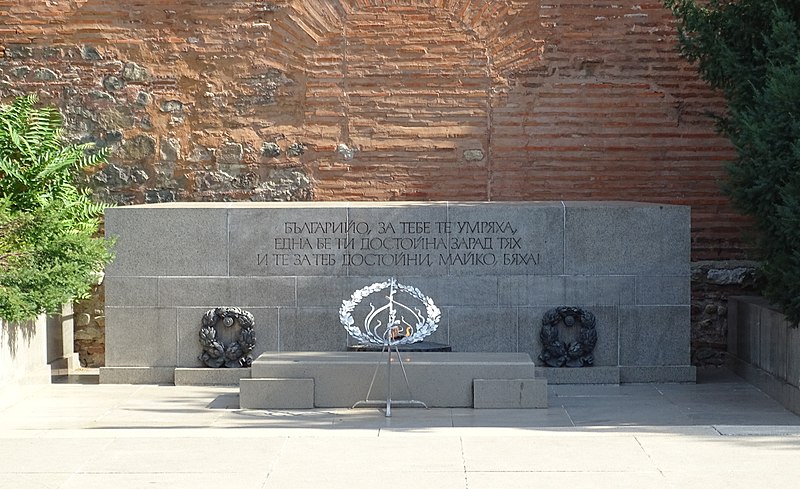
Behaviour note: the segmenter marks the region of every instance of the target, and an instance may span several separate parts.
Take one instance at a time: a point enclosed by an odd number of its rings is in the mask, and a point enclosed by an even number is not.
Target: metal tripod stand
[[[393,349],[400,366],[409,393],[409,397],[412,397],[411,390],[404,364],[397,346],[387,342],[383,347],[381,351],[381,357],[378,361],[367,393],[365,400],[356,402],[351,408],[374,406],[382,406],[385,402],[385,417],[391,417],[391,410],[393,405],[402,406],[423,407],[427,409],[428,407],[424,402],[412,399],[406,400],[392,400],[391,377],[392,351]],[[370,397],[380,367],[382,362],[382,356],[385,351],[387,353],[386,368],[386,400],[371,400]]]

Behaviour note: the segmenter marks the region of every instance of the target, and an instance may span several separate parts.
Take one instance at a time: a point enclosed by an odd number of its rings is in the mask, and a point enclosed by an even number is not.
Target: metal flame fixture
[[[413,405],[427,407],[423,402],[414,400],[392,401],[391,396],[391,375],[392,353],[393,351],[401,368],[411,398],[411,390],[405,368],[397,346],[420,342],[436,330],[442,313],[434,302],[415,287],[402,284],[393,278],[383,282],[379,282],[355,291],[348,300],[344,300],[339,311],[340,320],[350,336],[360,343],[382,346],[381,353],[387,352],[386,367],[386,417],[390,417],[392,404]],[[362,323],[357,325],[352,313],[364,299],[387,290],[388,294],[383,297],[387,302],[378,308],[370,301],[370,311],[366,314]],[[383,404],[384,401],[369,400],[378,371],[383,360],[379,360],[365,399],[356,403],[353,407]],[[397,299],[400,293],[418,301],[425,308],[411,307]]]

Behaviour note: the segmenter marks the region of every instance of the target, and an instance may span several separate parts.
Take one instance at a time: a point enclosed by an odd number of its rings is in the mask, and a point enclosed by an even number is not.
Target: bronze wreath
[[[255,346],[254,318],[251,313],[242,309],[233,307],[221,307],[207,311],[202,318],[202,327],[199,334],[200,342],[203,348],[203,353],[198,357],[206,366],[214,368],[226,367],[231,368],[250,367],[253,361],[252,352]],[[240,329],[236,340],[228,345],[218,340],[216,326],[220,321],[228,329],[238,322]]]
[[[582,367],[594,365],[594,358],[592,353],[597,341],[596,320],[593,314],[576,307],[561,306],[547,311],[542,318],[542,327],[540,333],[540,338],[543,348],[542,352],[538,358],[541,362],[550,367]],[[580,331],[577,342],[564,344],[559,338],[559,326],[562,322],[567,327],[573,327],[576,323],[580,323]]]

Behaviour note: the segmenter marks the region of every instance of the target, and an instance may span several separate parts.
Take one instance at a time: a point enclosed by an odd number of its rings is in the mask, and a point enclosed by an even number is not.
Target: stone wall
[[[756,262],[730,260],[728,261],[702,261],[692,263],[692,302],[691,306],[692,328],[692,364],[697,365],[723,365],[727,362],[728,328],[728,301],[731,296],[752,295],[757,294],[756,273]]]
[[[18,323],[10,323],[0,320],[0,409],[6,407],[31,390],[50,382],[51,369],[48,364],[47,321],[44,315],[35,320]]]
[[[79,354],[80,364],[84,367],[96,368],[105,365],[105,312],[104,308],[105,288],[103,284],[93,286],[91,295],[88,299],[76,302],[74,306],[74,322],[75,326],[74,341],[74,349]]]
[[[87,179],[102,198],[121,204],[183,200],[631,200],[690,205],[693,209],[693,259],[741,258],[738,231],[742,224],[718,189],[724,162],[733,156],[733,148],[715,132],[706,110],[722,110],[722,101],[699,80],[693,68],[678,58],[673,18],[659,3],[630,0],[562,3],[539,0],[345,0],[243,1],[175,0],[42,2],[27,0],[5,0],[0,16],[0,100],[33,90],[63,108],[71,137],[113,148],[110,164]]]
[[[353,341],[340,323],[339,311],[344,299],[351,299],[355,322],[384,310],[385,291],[365,299],[350,295],[379,283],[384,291],[390,277],[429,296],[442,312],[439,327],[429,339],[450,345],[455,352],[524,352],[545,368],[548,381],[560,383],[694,381],[694,370],[690,365],[690,215],[688,207],[624,202],[558,202],[512,203],[432,202],[378,203],[183,203],[117,207],[106,211],[106,234],[117,238],[117,258],[107,267],[105,280],[107,325],[106,366],[100,370],[101,383],[171,382],[176,367],[203,367],[199,330],[208,311],[218,307],[242,307],[254,315],[257,344],[253,355],[274,351],[344,351]],[[552,336],[551,326],[566,330],[542,343],[543,318],[560,306],[577,307],[594,315],[575,319],[576,325],[548,322],[545,337]],[[558,352],[555,339],[576,346],[581,368],[561,368],[566,354]],[[419,296],[405,290],[406,322],[415,324],[413,308],[422,308]],[[380,314],[370,328],[385,326],[391,320]]]
[[[793,412],[800,415],[800,330],[796,325],[792,325],[779,310],[760,297],[740,297],[730,297],[728,348],[729,356],[728,363],[734,371]]]
[[[0,102],[31,91],[63,109],[69,138],[112,148],[110,164],[85,178],[99,198],[120,204],[184,201],[411,200],[632,200],[692,206],[692,257],[694,261],[742,259],[746,256],[739,232],[747,223],[734,213],[719,189],[724,163],[735,156],[730,144],[716,133],[706,112],[723,110],[723,102],[677,54],[675,22],[660,2],[620,1],[472,0],[213,0],[69,1],[7,0],[0,2]],[[724,319],[705,305],[696,313],[698,362],[719,345]],[[102,355],[94,338],[102,328],[93,318],[78,334],[88,366],[98,364]],[[693,288],[697,305],[713,299],[720,292],[700,281]]]

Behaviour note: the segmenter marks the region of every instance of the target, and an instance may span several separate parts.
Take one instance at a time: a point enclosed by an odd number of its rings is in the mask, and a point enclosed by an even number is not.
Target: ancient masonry
[[[0,0],[0,101],[32,91],[65,112],[69,137],[112,148],[110,164],[86,179],[99,197],[120,204],[176,201],[301,200],[631,200],[692,206],[692,259],[697,261],[730,260],[744,258],[738,230],[744,225],[719,190],[724,163],[735,155],[727,141],[717,135],[706,113],[723,109],[722,102],[677,55],[674,20],[659,2],[510,0],[293,0],[261,1],[211,0],[69,1]],[[724,345],[724,316],[716,315],[727,294],[713,285],[714,312],[697,296],[696,321],[712,320],[696,340],[697,345]],[[90,316],[85,331],[103,329]],[[85,311],[92,317],[101,309],[91,304]]]

